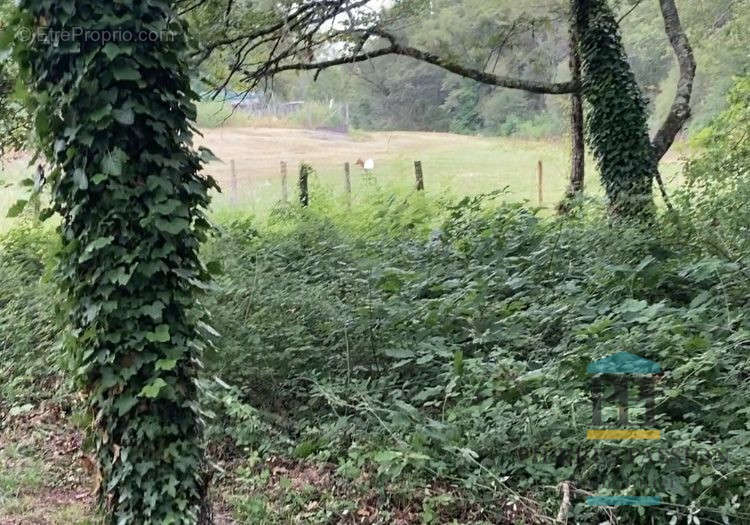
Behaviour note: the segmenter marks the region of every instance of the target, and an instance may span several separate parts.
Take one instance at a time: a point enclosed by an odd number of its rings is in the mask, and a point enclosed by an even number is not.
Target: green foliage
[[[14,87],[13,76],[17,74],[16,68],[6,60],[0,59],[0,159],[4,158],[7,153],[21,150],[26,144],[30,134],[30,122],[27,112],[21,103],[11,95]]]
[[[648,133],[646,104],[626,57],[620,36],[618,24],[612,11],[605,0],[587,0],[578,5],[578,11],[573,14],[575,27],[580,39],[580,51],[582,66],[582,90],[588,109],[585,117],[588,142],[595,156],[610,208],[615,215],[637,217],[650,210],[653,205],[652,194],[653,179],[657,168]]]
[[[477,110],[482,89],[481,85],[465,79],[459,79],[457,87],[451,91],[442,106],[448,113],[451,119],[449,130],[455,133],[476,133],[483,125],[482,119]]]
[[[170,1],[154,0],[105,3],[96,1],[56,2],[21,0],[15,26],[36,33],[73,28],[95,29],[109,34],[155,35],[159,38],[112,39],[108,44],[93,38],[61,39],[53,44],[39,37],[30,43],[16,42],[15,54],[32,91],[34,123],[42,151],[54,168],[49,175],[53,210],[61,215],[58,279],[67,296],[70,330],[65,340],[76,376],[87,395],[94,436],[94,452],[101,476],[100,501],[112,523],[198,523],[205,487],[202,474],[201,421],[195,380],[205,342],[196,295],[207,287],[208,272],[198,259],[198,250],[210,227],[203,210],[214,182],[199,175],[202,160],[192,147],[190,122],[196,115],[185,58],[185,27],[174,15]]]
[[[30,134],[31,122],[27,111],[16,92],[16,81],[19,69],[8,54],[0,55],[0,161],[3,161],[7,153],[20,150],[25,146]],[[14,6],[7,0],[0,0],[0,20],[6,20],[10,17]],[[7,45],[9,39],[15,36],[14,32],[5,30],[0,35],[0,44]]]
[[[65,367],[60,353],[54,350],[59,331],[54,309],[50,307],[50,298],[55,296],[55,288],[49,270],[51,256],[56,251],[57,243],[53,236],[27,223],[23,223],[12,231],[0,237],[0,412],[45,399],[62,397],[69,389],[62,383],[61,372]]]
[[[691,228],[695,239],[711,246],[716,254],[737,261],[741,261],[749,277],[747,256],[750,251],[750,239],[747,226],[750,222],[750,210],[746,204],[750,198],[750,76],[743,76],[736,79],[730,95],[728,108],[695,138],[695,143],[703,148],[703,153],[689,162],[685,173],[687,184],[679,196],[686,210],[686,226]]]
[[[389,198],[338,214],[317,206],[279,208],[266,225],[247,217],[219,225],[224,234],[210,244],[205,260],[222,260],[223,272],[207,303],[221,337],[219,349],[206,355],[206,391],[211,410],[219,414],[207,435],[220,458],[304,457],[309,461],[334,463],[341,478],[370,477],[382,507],[416,499],[435,483],[454,487],[457,505],[445,505],[444,497],[417,499],[423,519],[439,523],[503,523],[513,507],[518,522],[556,515],[560,502],[556,484],[568,479],[577,486],[570,517],[582,523],[603,522],[607,516],[583,504],[586,493],[660,495],[666,504],[640,513],[634,509],[617,509],[618,518],[625,523],[664,523],[694,515],[703,520],[743,522],[749,495],[745,482],[750,455],[747,369],[749,322],[747,316],[748,281],[740,263],[717,252],[685,225],[669,224],[648,235],[620,224],[605,225],[603,210],[587,209],[588,218],[543,219],[521,206],[492,204],[487,196],[444,205],[414,195],[407,201]],[[586,364],[624,349],[659,362],[665,371],[658,387],[656,424],[665,438],[656,442],[595,443],[584,439],[592,418]],[[229,497],[237,515],[248,520],[289,521],[293,512],[308,512],[298,489],[281,482],[268,502],[267,470],[247,481],[239,471],[228,473],[232,482],[260,484],[251,498]],[[46,253],[34,236],[14,235],[26,253]],[[346,508],[329,505],[319,511],[327,519],[341,519]],[[726,231],[741,233],[746,224],[727,215]],[[694,213],[685,205],[680,217]]]
[[[341,82],[346,88],[346,92],[333,95],[343,99],[352,99],[351,116],[353,125],[359,129],[419,130],[448,131],[451,119],[443,105],[446,101],[447,92],[444,86],[445,74],[436,68],[399,57],[388,57],[374,60],[346,74],[347,81]],[[356,74],[355,81],[348,81],[352,73]]]
[[[747,338],[750,328],[745,311],[750,290],[737,262],[717,256],[710,247],[691,241],[692,233],[679,227],[649,234],[620,225],[602,227],[602,215],[544,220],[520,206],[491,206],[486,198],[466,199],[447,207],[439,222],[433,212],[415,221],[412,208],[422,205],[419,197],[399,208],[376,206],[347,222],[316,211],[279,215],[265,228],[245,220],[223,226],[224,234],[211,251],[225,262],[219,292],[209,304],[222,336],[221,353],[207,362],[209,371],[233,385],[231,406],[245,423],[213,429],[215,440],[221,435],[264,454],[272,451],[337,463],[342,471],[373,471],[377,485],[402,484],[409,495],[436,479],[449,480],[483,504],[484,519],[498,523],[509,502],[524,507],[520,494],[534,500],[535,515],[554,516],[560,504],[555,485],[569,479],[582,491],[600,494],[660,495],[667,505],[645,511],[618,509],[622,521],[669,523],[671,510],[687,516],[689,504],[700,518],[736,517],[747,500],[748,423]],[[659,362],[666,371],[657,396],[657,425],[665,435],[659,442],[594,443],[584,438],[592,418],[586,364],[624,349]],[[605,516],[584,505],[579,493],[571,513],[580,522],[604,521]],[[431,517],[436,507],[426,500],[422,512]]]
[[[726,96],[732,84],[732,77],[750,72],[750,58],[746,52],[745,29],[750,21],[750,2],[746,0],[688,0],[679,2],[680,19],[694,50],[697,66],[692,97],[692,116],[686,129],[691,135],[698,132],[726,107]],[[653,99],[652,123],[661,123],[671,104],[677,78],[677,66],[669,41],[665,38],[663,23],[658,2],[641,2],[622,22],[622,31],[630,61],[640,85]],[[622,12],[630,10],[634,1],[622,2]]]

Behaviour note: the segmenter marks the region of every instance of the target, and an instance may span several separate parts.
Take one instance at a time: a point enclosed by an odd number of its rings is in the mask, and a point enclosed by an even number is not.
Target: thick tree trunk
[[[665,27],[665,31],[672,46],[679,65],[680,75],[674,101],[666,118],[660,129],[656,133],[652,142],[656,159],[660,160],[671,146],[675,138],[691,114],[690,103],[694,78],[696,69],[696,65],[691,46],[687,37],[682,28],[678,12],[673,0],[659,0]]]
[[[585,156],[583,114],[583,99],[579,92],[571,96],[572,105],[571,110],[572,156],[571,177],[569,191],[569,197],[577,197],[581,195],[584,189],[585,175]]]
[[[652,141],[652,145],[657,163],[665,154],[673,143],[677,135],[691,115],[690,103],[696,66],[692,48],[687,37],[682,28],[678,12],[674,0],[659,0],[665,27],[665,31],[672,46],[679,65],[680,75],[674,100],[669,112],[660,128],[656,133]],[[661,176],[657,169],[655,176],[661,193],[668,208],[673,209]]]
[[[565,195],[558,207],[558,212],[562,214],[569,212],[571,202],[583,193],[585,178],[585,152],[583,110],[583,98],[580,90],[571,94],[571,169],[569,185]],[[571,18],[570,31],[570,55],[569,64],[572,80],[575,85],[580,85],[581,73],[581,66],[579,48],[579,38],[574,21]],[[571,13],[575,12],[575,0],[571,0]]]
[[[575,31],[580,35],[579,49],[581,61],[582,83],[582,93],[589,107],[586,117],[587,139],[597,162],[611,215],[616,217],[642,219],[653,213],[653,182],[657,166],[653,148],[648,135],[647,116],[647,106],[625,54],[617,21],[606,0],[574,0]]]
[[[207,325],[201,324],[196,298],[207,285],[209,275],[199,256],[199,245],[211,229],[205,214],[215,182],[201,173],[202,158],[192,147],[191,120],[195,118],[195,94],[191,88],[184,25],[179,22],[170,0],[128,2],[20,0],[19,7],[34,30],[49,32],[80,28],[99,36],[49,43],[42,39],[15,43],[22,70],[37,105],[36,131],[40,148],[53,168],[49,174],[53,209],[61,215],[60,284],[68,295],[70,334],[65,343],[88,403],[92,446],[98,469],[97,491],[106,524],[210,523],[206,496],[208,479],[203,473],[202,421],[197,380]],[[129,41],[117,35],[131,34]]]

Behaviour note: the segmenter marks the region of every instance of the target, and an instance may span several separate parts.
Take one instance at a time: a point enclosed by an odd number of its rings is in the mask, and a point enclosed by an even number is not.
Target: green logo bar
[[[656,374],[661,373],[661,368],[659,364],[636,355],[626,352],[620,352],[592,363],[587,366],[587,374]]]
[[[656,506],[661,504],[661,498],[656,496],[592,496],[594,497],[587,497],[586,504],[590,506]]]

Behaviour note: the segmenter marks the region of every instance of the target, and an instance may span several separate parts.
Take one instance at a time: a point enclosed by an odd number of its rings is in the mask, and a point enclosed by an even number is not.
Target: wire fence
[[[298,184],[301,165],[307,164],[313,169],[309,199],[315,201],[317,192],[321,191],[339,200],[344,205],[356,205],[377,190],[386,190],[396,192],[422,191],[430,195],[449,195],[460,197],[507,189],[506,201],[525,201],[534,206],[553,207],[563,195],[568,182],[568,173],[559,162],[546,162],[540,159],[521,170],[518,166],[501,166],[446,159],[417,158],[411,159],[402,157],[379,162],[371,171],[349,161],[322,161],[282,160],[259,162],[255,158],[234,159],[209,164],[205,170],[216,179],[222,189],[222,194],[215,199],[216,204],[223,207],[250,209],[257,214],[267,211],[281,201],[299,202]]]

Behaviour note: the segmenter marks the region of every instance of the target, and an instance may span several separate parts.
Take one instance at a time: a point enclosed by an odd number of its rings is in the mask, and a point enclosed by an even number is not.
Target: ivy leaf
[[[203,163],[207,163],[215,161],[221,161],[210,149],[202,146],[198,148],[200,158]]]
[[[156,370],[171,371],[176,367],[177,361],[176,359],[162,359],[156,362]]]
[[[217,338],[221,335],[213,328],[209,325],[202,321],[198,321],[198,324],[197,322],[198,327],[202,329],[212,336]]]
[[[138,401],[135,397],[126,395],[120,395],[114,403],[114,407],[117,408],[119,417],[123,415],[129,411],[136,405]]]
[[[102,390],[106,390],[116,385],[120,380],[119,376],[115,375],[109,368],[103,371],[101,380],[99,385]]]
[[[174,213],[177,209],[183,205],[183,203],[176,199],[170,199],[165,202],[152,206],[152,210],[157,213],[164,215],[170,215]]]
[[[102,50],[109,60],[113,60],[121,55],[126,55],[129,53],[128,49],[123,46],[120,46],[111,42],[106,44]]]
[[[170,220],[160,218],[155,221],[155,224],[158,229],[174,235],[178,234],[189,229],[190,224],[188,220],[179,217],[175,217]]]
[[[84,262],[92,257],[93,253],[111,244],[114,240],[114,236],[109,236],[105,237],[100,237],[96,239],[88,244],[79,258],[79,262]]]
[[[112,112],[112,107],[110,104],[106,104],[106,105],[91,113],[90,118],[92,122],[97,122],[103,119],[107,116]]]
[[[120,123],[124,125],[132,125],[135,121],[135,115],[132,109],[129,108],[125,109],[117,109],[112,111],[113,117]]]
[[[162,389],[168,385],[163,379],[158,378],[150,384],[144,387],[139,394],[139,397],[144,397],[153,399],[157,397]]]
[[[76,168],[73,173],[73,180],[76,186],[81,190],[88,190],[88,179],[84,170],[80,168]]]
[[[102,161],[102,171],[107,175],[119,176],[122,174],[123,166],[123,160],[126,156],[124,152],[116,148],[115,150],[105,155]]]
[[[151,342],[156,342],[165,343],[169,341],[170,339],[169,325],[163,324],[158,326],[154,332],[148,332],[146,335],[146,339]]]
[[[54,209],[50,208],[44,208],[39,214],[39,220],[43,222],[45,221],[54,215]]]
[[[162,312],[165,306],[161,301],[157,301],[152,304],[141,307],[140,313],[148,316],[155,320],[161,320],[162,316]]]
[[[112,69],[113,76],[116,80],[121,81],[133,81],[140,80],[141,76],[140,72],[136,69],[128,65],[120,65]]]
[[[21,200],[16,201],[16,203],[11,206],[8,212],[7,217],[12,218],[18,217],[23,211],[28,203],[28,200],[21,199]]]

